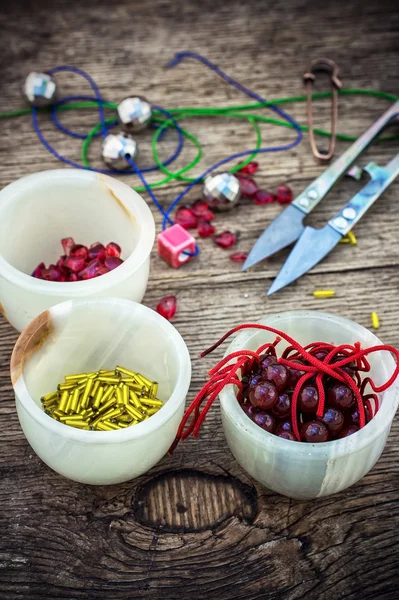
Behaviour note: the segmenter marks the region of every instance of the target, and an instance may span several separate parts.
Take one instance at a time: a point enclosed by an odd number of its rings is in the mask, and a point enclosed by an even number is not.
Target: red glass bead
[[[85,246],[80,244],[76,244],[70,248],[70,256],[77,258],[82,258],[86,260],[88,256],[88,248]]]
[[[242,408],[247,415],[251,418],[258,412],[258,409],[250,404],[244,404],[243,403]]]
[[[278,398],[275,404],[272,408],[272,414],[276,417],[280,418],[289,417],[291,410],[291,401],[289,395],[285,393],[281,393],[283,394],[279,394]]]
[[[289,367],[288,370],[289,375],[287,385],[289,387],[295,387],[295,385],[304,374],[306,372],[302,370]],[[304,364],[299,360],[295,360],[290,361],[299,365]]]
[[[307,413],[311,413],[316,412],[318,404],[319,398],[318,392],[316,387],[309,385],[302,387],[298,399],[298,407],[302,412]]]
[[[120,258],[121,252],[121,247],[117,244],[113,242],[109,242],[105,248],[105,253],[106,257],[113,257]]]
[[[292,428],[292,424],[290,419],[284,419],[278,423],[276,430],[276,435],[280,435],[283,432],[293,432]]]
[[[326,409],[322,418],[323,423],[325,424],[331,433],[335,434],[341,430],[344,424],[344,414],[339,410],[331,407]]]
[[[293,198],[292,190],[288,186],[284,185],[282,185],[277,187],[277,201],[282,205],[291,203]]]
[[[213,212],[209,208],[208,203],[204,200],[198,199],[191,205],[191,209],[197,218],[201,218],[209,221],[213,220],[215,216]]]
[[[57,263],[57,267],[60,269],[64,268],[64,264],[67,257],[66,255],[62,255],[58,260]]]
[[[355,433],[359,430],[359,427],[355,426],[356,425],[352,425],[342,430],[337,437],[340,439],[347,437]]]
[[[234,262],[245,262],[248,256],[248,253],[242,252],[238,252],[230,255],[230,260]]]
[[[102,265],[101,264],[99,260],[95,259],[94,259],[85,266],[78,274],[80,279],[86,280],[89,279],[96,277],[98,271]]]
[[[252,161],[237,171],[237,173],[252,175],[254,175],[258,169],[259,167],[259,163],[255,161]]]
[[[73,238],[72,237],[68,237],[61,240],[61,243],[64,250],[65,255],[69,255],[71,249],[75,244],[75,242]]]
[[[56,266],[57,265],[50,265],[48,269],[44,268],[42,271],[41,275],[41,279],[48,281],[60,281],[60,272]]]
[[[96,244],[92,244],[89,248],[88,253],[88,259],[91,260],[97,259],[101,261],[105,258],[105,249],[104,245],[98,242],[94,243]]]
[[[327,442],[329,439],[329,435],[328,430],[325,424],[318,421],[311,421],[306,423],[301,427],[300,434],[301,440],[310,443],[318,443]]]
[[[254,180],[248,177],[237,175],[238,181],[239,179],[241,195],[245,198],[253,198],[258,189],[258,187]]]
[[[69,279],[66,280],[70,282],[77,281],[78,281],[78,275],[74,273],[70,273],[69,275]]]
[[[259,412],[254,415],[253,420],[256,424],[262,428],[270,433],[274,433],[276,423],[274,417],[267,412]]]
[[[276,402],[278,398],[278,392],[275,386],[271,382],[265,381],[260,381],[255,387],[251,387],[249,394],[249,399],[252,405],[256,406],[262,410],[267,410],[272,408]]]
[[[225,249],[230,247],[236,243],[236,237],[232,232],[228,231],[224,231],[216,236],[214,239],[216,245],[220,247]]]
[[[270,365],[277,363],[277,358],[270,354],[268,354],[260,356],[260,366],[262,370],[266,372],[267,367]]]
[[[123,263],[123,260],[118,257],[114,256],[109,256],[111,257],[106,257],[104,261],[104,264],[108,271],[109,271],[113,270],[119,266]]]
[[[64,267],[69,269],[74,272],[78,272],[82,270],[85,266],[86,262],[85,259],[81,258],[77,258],[72,256],[68,256],[64,262]]]
[[[42,262],[36,267],[32,274],[33,277],[38,278],[42,278],[42,272],[44,268],[45,270],[45,264]]]
[[[350,388],[346,384],[338,383],[328,390],[328,403],[332,406],[339,409],[344,411],[353,406],[355,402],[354,394]]]
[[[175,296],[168,296],[161,299],[156,308],[157,312],[166,319],[168,320],[172,319],[176,312],[177,304]]]
[[[215,232],[215,228],[210,222],[206,220],[201,218],[199,222],[198,229],[198,233],[200,237],[204,238],[211,237]]]
[[[264,375],[267,380],[273,383],[276,387],[278,391],[284,390],[287,384],[288,378],[288,373],[287,368],[280,364],[276,363],[275,364],[271,364],[267,366],[264,372]]]
[[[277,197],[273,194],[269,192],[259,189],[255,192],[254,199],[254,203],[257,205],[262,205],[272,203],[277,200]]]
[[[186,229],[193,229],[197,227],[197,218],[193,211],[189,208],[185,207],[180,207],[176,212],[175,219],[176,223],[177,223]]]

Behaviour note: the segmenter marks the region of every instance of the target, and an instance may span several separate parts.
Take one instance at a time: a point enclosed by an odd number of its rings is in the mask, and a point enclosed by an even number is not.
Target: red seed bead
[[[256,406],[262,410],[267,410],[272,408],[276,402],[278,398],[278,392],[275,386],[271,382],[265,381],[260,381],[255,387],[251,387],[249,394],[249,399],[252,405]]]
[[[66,280],[70,282],[77,281],[78,281],[78,275],[74,273],[70,273],[69,275],[69,279]]]
[[[287,384],[288,378],[288,373],[287,368],[280,364],[276,363],[268,365],[265,369],[264,374],[267,380],[273,383],[276,387],[278,391],[284,390]]]
[[[327,442],[329,439],[329,435],[328,430],[325,424],[321,422],[317,421],[310,421],[302,425],[300,432],[300,436],[302,441],[310,443],[318,443]]]
[[[234,262],[245,262],[248,256],[248,253],[242,252],[236,252],[238,253],[234,253],[229,256],[230,260]]]
[[[214,239],[216,245],[224,249],[228,248],[232,246],[236,243],[236,237],[232,232],[228,231],[224,231],[216,236]]]
[[[116,268],[122,264],[123,260],[118,257],[109,256],[111,257],[105,257],[104,263],[105,267],[110,271]]]
[[[342,430],[337,437],[339,438],[337,439],[341,439],[348,436],[353,434],[359,431],[359,427],[355,426],[356,425],[352,425]]]
[[[325,410],[323,415],[322,420],[332,434],[336,434],[343,428],[344,424],[344,415],[340,410],[330,407]]]
[[[38,278],[42,278],[42,272],[45,268],[45,264],[42,262],[35,268],[32,274],[32,277]]]
[[[57,268],[61,269],[64,268],[64,264],[67,257],[66,255],[63,255],[58,259],[57,264]]]
[[[70,237],[69,238],[65,238],[61,240],[61,243],[64,250],[65,255],[69,255],[71,249],[75,244],[74,238]]]
[[[259,163],[255,161],[252,161],[237,171],[237,173],[241,174],[250,175],[254,175],[258,169],[259,167]]]
[[[272,434],[275,430],[276,422],[274,418],[270,413],[266,412],[258,412],[253,416],[253,420],[258,426]]]
[[[337,383],[330,388],[327,395],[329,405],[344,411],[352,407],[355,402],[354,394],[350,388],[346,385],[341,383]]]
[[[200,237],[204,238],[211,237],[215,232],[215,228],[210,222],[206,220],[201,218],[198,225],[198,233]]]
[[[192,211],[197,218],[204,219],[207,221],[213,220],[215,216],[213,212],[209,208],[208,203],[204,200],[199,199],[194,202],[191,206]]]
[[[157,312],[166,319],[168,320],[172,319],[176,312],[177,304],[175,296],[168,296],[161,299],[156,308]]]
[[[74,272],[78,272],[82,270],[85,267],[86,263],[85,259],[71,256],[68,256],[64,262],[64,267]]]
[[[297,440],[293,432],[287,431],[281,431],[280,433],[276,434],[278,437],[292,441],[294,441],[296,442]]]
[[[258,187],[254,180],[248,177],[237,175],[237,177],[239,181],[240,185],[240,189],[242,197],[247,198],[253,198],[258,189]]]
[[[257,190],[254,196],[254,203],[257,205],[263,205],[273,203],[277,198],[275,195],[269,192],[262,190],[258,189],[260,190]]]
[[[289,417],[291,410],[291,400],[289,395],[285,393],[281,393],[283,394],[279,394],[278,398],[275,404],[271,409],[272,413],[275,417],[280,418]]]
[[[88,258],[90,261],[96,259],[100,260],[101,262],[105,257],[105,249],[104,245],[98,242],[95,242],[97,243],[91,245],[88,250]]]
[[[70,250],[70,255],[71,257],[87,259],[88,257],[88,249],[86,246],[79,244],[75,244]]]
[[[282,185],[277,188],[277,201],[282,205],[291,203],[293,198],[292,190],[287,186],[286,185]]]
[[[193,229],[197,227],[197,218],[193,211],[189,208],[185,207],[181,207],[176,211],[175,220],[176,222],[186,229]]]
[[[113,257],[120,258],[121,254],[121,247],[117,244],[113,242],[109,242],[105,248],[105,253],[106,257]]]
[[[298,399],[298,407],[302,412],[307,413],[315,413],[317,409],[319,398],[318,392],[316,387],[309,385],[302,387]]]

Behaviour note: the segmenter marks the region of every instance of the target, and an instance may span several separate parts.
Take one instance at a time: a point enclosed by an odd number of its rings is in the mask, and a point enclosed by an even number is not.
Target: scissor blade
[[[306,227],[303,233],[294,247],[267,293],[268,296],[288,285],[304,274],[317,264],[335,247],[343,236],[330,226],[326,225],[323,229],[315,229],[311,227]]]
[[[247,258],[242,270],[247,269],[259,262],[289,245],[299,238],[304,229],[303,220],[305,216],[301,210],[292,205],[290,205],[266,228],[256,242]]]

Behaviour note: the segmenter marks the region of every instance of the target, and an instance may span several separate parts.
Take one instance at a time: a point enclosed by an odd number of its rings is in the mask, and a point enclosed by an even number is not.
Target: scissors
[[[328,223],[325,227],[318,229],[304,225],[303,220],[319,203],[336,183],[344,176],[351,166],[367,147],[392,120],[399,118],[399,99],[332,164],[299,195],[264,231],[258,239],[249,254],[243,268],[245,270],[298,240],[290,254],[267,293],[269,295],[293,282],[321,261],[352,228],[399,174],[399,154],[383,167],[371,162],[363,169],[370,175],[370,180]]]

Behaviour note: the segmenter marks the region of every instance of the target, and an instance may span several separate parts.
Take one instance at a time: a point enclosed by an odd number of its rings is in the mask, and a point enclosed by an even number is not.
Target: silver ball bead
[[[102,144],[102,157],[106,165],[112,168],[123,170],[131,169],[131,166],[125,158],[125,154],[128,154],[133,161],[138,157],[138,146],[135,140],[129,135],[125,133],[120,133],[116,135],[112,134],[107,135]]]
[[[137,132],[147,127],[151,120],[152,116],[152,109],[151,104],[143,97],[137,96],[135,97],[130,97],[126,98],[120,102],[117,108],[120,123],[121,123],[127,132]]]
[[[237,204],[241,196],[239,180],[232,174],[226,172],[213,175],[209,175],[205,180],[203,190],[203,194],[209,205],[214,211],[227,211]]]
[[[38,108],[50,106],[56,100],[56,82],[51,76],[45,73],[31,72],[26,78],[23,91],[27,99],[31,105]]]

